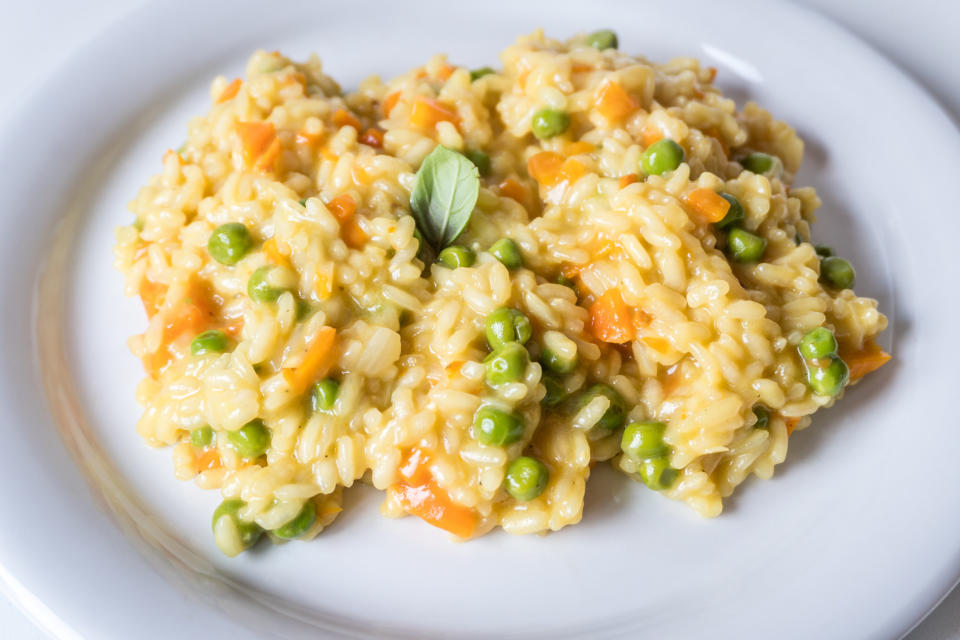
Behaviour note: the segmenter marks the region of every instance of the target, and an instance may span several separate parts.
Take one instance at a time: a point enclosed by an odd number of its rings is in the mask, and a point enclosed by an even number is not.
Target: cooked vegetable
[[[596,383],[581,393],[577,398],[575,406],[576,410],[580,410],[598,397],[603,396],[609,400],[609,405],[599,420],[595,423],[594,428],[603,430],[612,431],[622,427],[625,421],[626,409],[623,399],[612,387],[603,383]]]
[[[439,144],[424,160],[417,173],[414,187],[410,199],[411,208],[418,228],[426,241],[438,252],[451,243],[462,233],[470,220],[479,194],[479,173],[475,164],[461,154]]]
[[[196,336],[192,341],[190,345],[190,350],[192,355],[201,355],[209,353],[221,353],[227,350],[229,346],[229,339],[223,331],[219,330],[209,330]]]
[[[851,351],[841,351],[840,356],[848,366],[851,380],[857,380],[865,375],[874,371],[882,366],[891,359],[891,355],[884,352],[872,339],[868,339],[860,349]]]
[[[591,333],[599,340],[620,345],[636,338],[633,309],[624,302],[619,289],[611,288],[602,294],[589,308]]]
[[[700,188],[692,191],[684,197],[685,202],[705,221],[711,223],[717,223],[719,228],[721,222],[725,220],[732,208],[732,204],[725,198],[711,189],[704,188]]]
[[[253,240],[249,231],[246,226],[238,222],[222,224],[215,229],[211,235],[207,245],[210,256],[222,264],[230,266],[235,264],[247,254],[253,246]]]
[[[434,483],[428,468],[429,458],[421,449],[415,448],[406,462],[401,468],[401,474],[408,480],[394,485],[393,489],[405,511],[422,519],[429,524],[443,529],[461,538],[470,537],[474,532],[477,522],[477,514],[473,510],[454,503],[446,492]]]
[[[529,359],[527,351],[519,342],[511,342],[499,348],[492,353],[484,360],[485,370],[485,379],[489,385],[498,385],[517,381],[522,378],[526,370]]]
[[[604,29],[593,32],[586,37],[586,44],[599,50],[603,50],[611,48],[615,49],[618,48],[618,37],[614,31],[608,29]]]
[[[809,359],[817,359],[826,358],[836,354],[838,349],[838,343],[832,331],[825,327],[818,327],[804,334],[799,344],[799,350],[803,357]]]
[[[569,114],[564,111],[546,108],[534,113],[531,125],[532,131],[537,138],[542,140],[547,139],[563,134],[569,127],[571,122]]]
[[[666,426],[663,422],[651,421],[629,423],[625,428],[621,440],[621,448],[624,454],[641,460],[646,459],[666,456],[668,448],[662,439]]]
[[[257,302],[274,302],[284,293],[285,289],[273,286],[268,281],[268,275],[274,267],[268,266],[262,266],[255,270],[251,275],[248,281],[247,291],[251,299]]]
[[[543,336],[543,347],[541,354],[540,361],[548,371],[562,375],[572,372],[576,367],[578,360],[578,348],[576,343],[562,332],[551,330],[545,332]]]
[[[208,425],[194,429],[190,433],[191,444],[196,448],[201,449],[210,446],[212,443],[215,435],[213,429]]]
[[[833,356],[827,366],[808,366],[808,384],[815,394],[825,396],[836,396],[845,386],[849,379],[849,370],[845,362],[837,356]]]
[[[491,160],[488,154],[478,149],[466,150],[463,155],[469,159],[477,168],[480,176],[488,176],[491,170]]]
[[[637,111],[640,107],[640,103],[626,92],[618,82],[607,81],[599,87],[596,98],[596,107],[600,114],[609,121],[617,122],[625,119]]]
[[[668,138],[663,138],[646,148],[641,156],[640,165],[641,170],[647,175],[659,175],[677,169],[684,160],[684,149],[674,141]]]
[[[522,417],[512,412],[502,410],[490,405],[484,405],[477,410],[474,417],[474,438],[484,444],[500,446],[505,446],[516,442],[522,438],[525,428]]]
[[[551,407],[555,407],[561,404],[566,399],[567,394],[563,385],[559,380],[549,375],[545,375],[540,379],[545,388],[545,395],[541,401],[544,406]]]
[[[455,111],[450,107],[433,98],[421,95],[416,98],[411,109],[410,118],[410,124],[416,127],[427,129],[434,129],[439,122],[446,121],[456,124],[458,119]]]
[[[518,310],[505,307],[501,307],[489,315],[485,322],[485,336],[491,349],[497,349],[511,342],[518,342],[524,345],[532,335],[532,326],[528,318]]]
[[[311,408],[314,412],[321,411],[329,411],[333,409],[339,392],[340,384],[336,379],[330,378],[316,382],[311,389],[310,398]]]
[[[746,263],[756,262],[762,259],[766,248],[767,242],[765,238],[741,228],[734,228],[729,231],[727,240],[728,244],[728,249],[731,257],[735,262]]]
[[[717,228],[725,231],[741,225],[745,218],[745,212],[743,206],[736,197],[724,192],[719,194],[723,198],[729,202],[730,206],[724,217],[720,221],[715,224]]]
[[[754,424],[754,429],[765,429],[769,426],[770,413],[768,409],[761,405],[756,405],[752,408],[757,420]]]
[[[441,250],[437,257],[437,262],[450,269],[455,269],[461,267],[469,267],[473,265],[475,261],[475,255],[473,251],[467,247],[457,245],[453,245]]]
[[[815,251],[817,255],[824,258],[834,256],[835,254],[834,250],[831,247],[823,245],[815,245]]]
[[[335,360],[336,354],[335,346],[336,330],[328,325],[320,328],[310,344],[300,364],[293,368],[284,368],[283,373],[284,378],[290,386],[291,391],[297,395],[302,394],[313,381],[326,376]]]
[[[242,80],[239,78],[234,78],[224,89],[218,97],[216,101],[217,104],[221,104],[235,97],[242,85]]]
[[[820,278],[822,282],[835,289],[848,289],[853,287],[855,280],[855,272],[851,264],[845,259],[835,256],[829,256],[822,259],[820,264],[821,274]]]
[[[269,446],[271,437],[269,430],[261,419],[257,418],[247,423],[239,429],[228,432],[228,441],[238,454],[245,458],[256,458],[263,454]]]
[[[540,460],[527,456],[520,456],[512,461],[507,468],[504,483],[504,487],[509,495],[519,501],[524,502],[532,500],[540,496],[546,488],[549,478],[549,470]]]
[[[775,156],[760,152],[754,152],[740,159],[740,164],[747,170],[759,175],[764,175],[770,173],[779,174],[782,169],[782,165],[779,159]]]
[[[222,502],[213,513],[212,522],[212,528],[216,542],[225,555],[232,557],[254,545],[262,535],[263,531],[256,523],[246,522],[240,519],[239,510],[246,504],[240,499],[227,499]]]
[[[676,481],[678,474],[677,470],[670,467],[668,460],[662,457],[645,459],[640,465],[639,470],[639,474],[643,482],[650,488],[654,490],[665,490],[671,488]]]
[[[316,519],[316,506],[313,502],[308,500],[304,505],[300,512],[291,520],[274,530],[273,534],[279,538],[286,540],[294,539],[303,535],[314,523]]]
[[[488,66],[478,68],[470,71],[470,76],[471,82],[476,80],[487,75],[494,74],[495,70]]]
[[[489,252],[509,269],[515,269],[523,266],[523,261],[522,254],[519,247],[514,240],[507,238],[501,238],[490,247]]]

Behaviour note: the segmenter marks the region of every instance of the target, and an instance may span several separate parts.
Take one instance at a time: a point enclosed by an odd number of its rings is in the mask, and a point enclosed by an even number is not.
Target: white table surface
[[[960,43],[956,30],[960,22],[960,3],[953,0],[849,0],[795,0],[832,18],[869,43],[912,76],[939,101],[956,123],[960,123]],[[72,51],[88,42],[120,16],[136,9],[142,0],[87,0],[80,2],[65,0],[31,0],[4,7],[0,18],[0,59],[7,60],[0,85],[0,122],[4,121],[19,105]],[[959,587],[909,636],[907,640],[960,640],[960,591]],[[15,604],[0,596],[0,636],[19,640],[38,640],[47,636],[23,615]]]

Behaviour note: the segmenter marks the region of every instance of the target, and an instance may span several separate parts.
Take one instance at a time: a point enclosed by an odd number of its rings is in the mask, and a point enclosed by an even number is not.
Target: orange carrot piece
[[[795,430],[801,419],[797,417],[784,417],[788,437]]]
[[[354,216],[357,206],[354,200],[350,194],[342,194],[330,200],[326,205],[328,209],[341,223],[350,219]]]
[[[585,141],[579,141],[568,144],[565,148],[565,152],[568,156],[591,153],[596,149],[596,145]]]
[[[358,139],[359,142],[375,148],[380,148],[383,146],[384,134],[382,131],[372,128],[368,128]]]
[[[348,110],[339,107],[334,113],[332,117],[332,123],[338,127],[351,126],[356,130],[360,131],[362,127],[360,120]]]
[[[308,146],[314,146],[323,141],[324,135],[322,132],[318,133],[309,132],[303,129],[298,131],[295,137],[295,143]]]
[[[560,171],[558,183],[565,182],[572,184],[585,174],[586,168],[577,160],[570,158],[563,163]]]
[[[225,102],[236,96],[242,85],[242,81],[240,78],[236,78],[226,86],[217,99],[215,103],[220,104]]]
[[[711,189],[704,188],[700,188],[692,191],[685,196],[684,201],[702,218],[707,222],[712,223],[720,222],[727,214],[731,206],[730,202]]]
[[[247,166],[253,167],[258,160],[268,149],[275,139],[276,135],[275,127],[271,122],[255,121],[253,122],[237,122],[237,128],[243,147],[244,156]]]
[[[638,181],[638,178],[636,174],[629,174],[622,176],[619,180],[618,185],[618,189],[622,189]]]
[[[260,156],[255,163],[254,168],[259,171],[269,172],[273,170],[276,162],[279,157],[281,150],[281,144],[279,138],[275,137],[267,148]]]
[[[204,451],[197,459],[197,466],[199,471],[203,471],[215,469],[223,466],[222,459],[218,451],[214,448],[211,448]]]
[[[402,483],[394,486],[401,503],[406,511],[411,514],[419,517],[429,524],[445,530],[461,538],[469,538],[474,532],[477,522],[477,514],[472,510],[453,503],[444,490],[431,482],[423,485],[413,486]]]
[[[627,93],[619,83],[609,81],[600,86],[596,99],[596,107],[603,117],[610,121],[619,121],[625,119],[636,111],[640,105],[634,98]]]
[[[641,338],[641,341],[654,350],[662,354],[670,353],[671,346],[668,340],[657,336],[646,336]]]
[[[641,143],[644,148],[648,147],[663,138],[664,134],[659,128],[649,122],[644,127],[641,133]]]
[[[275,238],[270,238],[263,243],[263,250],[268,260],[274,264],[287,267],[291,267],[291,263],[288,256],[280,252]]]
[[[560,171],[564,163],[564,157],[557,153],[549,151],[544,151],[533,155],[529,159],[527,163],[527,167],[529,175],[542,185],[551,185],[555,184]]]
[[[716,77],[717,73],[717,69],[714,67],[710,67],[708,68],[709,76],[708,83],[713,83]]]
[[[528,195],[527,188],[522,184],[516,180],[509,178],[499,184],[498,188],[501,195],[513,199],[525,207],[527,206],[527,199]]]
[[[451,76],[456,69],[456,67],[449,64],[445,64],[438,70],[436,75],[438,79],[445,81]]]
[[[636,330],[633,317],[633,311],[624,301],[619,290],[612,287],[602,294],[590,307],[591,333],[599,340],[620,345],[636,338]]]
[[[385,116],[388,117],[400,99],[401,95],[401,91],[395,91],[384,98],[382,106],[382,110]]]
[[[427,450],[420,447],[413,447],[405,456],[398,470],[400,474],[406,481],[409,485],[419,485],[424,484],[432,480],[429,468],[431,457]]]
[[[851,380],[857,380],[870,373],[880,368],[890,360],[892,356],[881,349],[872,339],[868,339],[860,350],[848,351],[841,349],[840,356],[848,366]]]
[[[426,96],[418,96],[413,105],[410,116],[410,124],[419,128],[430,129],[434,128],[436,124],[442,121],[448,121],[456,124],[458,119],[456,113],[453,109],[437,100]]]
[[[310,345],[301,363],[293,368],[286,368],[282,371],[284,377],[294,394],[298,395],[304,393],[308,386],[317,379],[325,376],[334,363],[336,330],[332,327],[325,326],[320,329]]]
[[[155,315],[162,304],[164,296],[168,286],[145,279],[141,283],[139,289],[139,295],[147,315],[151,318]]]

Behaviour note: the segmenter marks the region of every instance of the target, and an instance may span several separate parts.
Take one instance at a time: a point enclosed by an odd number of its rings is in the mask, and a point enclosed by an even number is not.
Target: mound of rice
[[[136,391],[144,412],[137,430],[151,446],[172,446],[176,477],[220,492],[236,508],[232,524],[214,527],[218,544],[231,556],[248,545],[243,529],[273,532],[301,517],[296,537],[307,540],[333,521],[340,509],[341,490],[361,480],[385,492],[384,515],[415,514],[466,539],[498,527],[515,534],[556,530],[580,520],[590,467],[601,460],[640,477],[638,460],[621,452],[623,423],[662,422],[665,457],[676,477],[657,489],[708,517],[721,513],[722,500],[751,473],[767,479],[786,454],[789,434],[838,397],[813,393],[798,342],[817,326],[832,329],[853,382],[886,358],[872,340],[887,324],[875,301],[824,284],[810,229],[819,200],[813,188],[791,186],[804,150],[794,130],[752,103],[739,110],[712,85],[716,71],[686,57],[661,64],[588,44],[585,35],[561,43],[536,31],[501,53],[502,72],[474,73],[439,56],[386,84],[375,76],[345,94],[314,57],[300,64],[274,52],[253,54],[244,80],[215,79],[210,112],[191,121],[185,145],[163,156],[163,166],[130,204],[137,221],[117,230],[116,265],[126,276],[126,293],[142,297],[150,321],[129,344],[149,372]],[[453,269],[433,261],[422,251],[409,200],[421,162],[438,145],[467,154],[482,150],[488,156],[471,221],[456,242],[476,254],[475,263]],[[525,369],[515,380],[494,386],[485,382],[485,321],[501,306],[520,310],[533,326]],[[731,261],[726,237],[691,196],[696,190],[730,194],[743,206],[742,227],[767,241],[762,260]],[[532,499],[518,499],[503,487],[510,462],[523,454],[541,461],[549,475],[544,488]],[[485,443],[474,426],[476,411],[490,404],[521,418],[524,432],[510,444]],[[235,265],[213,259],[207,245],[216,227],[242,222],[254,243]],[[665,137],[682,146],[684,161],[672,170],[649,176],[640,169],[644,150]],[[542,364],[546,332],[577,357],[572,372],[549,375]],[[577,404],[586,389],[600,382],[616,391],[627,415],[612,429],[597,426],[613,402],[604,396]],[[531,133],[532,120],[544,108],[569,114],[566,131],[541,140]],[[270,440],[264,451],[244,458],[235,433],[259,418]],[[228,348],[191,354],[191,342],[201,332],[219,329],[228,339]],[[340,383],[331,408],[310,407],[311,387],[323,378]],[[627,316],[624,338],[612,337],[599,308],[605,299]],[[503,237],[519,246],[523,266],[511,269],[489,251]],[[278,295],[273,302],[252,299],[247,282],[258,269]],[[739,160],[754,151],[779,159],[763,174],[746,170]],[[544,404],[548,384],[563,400]]]

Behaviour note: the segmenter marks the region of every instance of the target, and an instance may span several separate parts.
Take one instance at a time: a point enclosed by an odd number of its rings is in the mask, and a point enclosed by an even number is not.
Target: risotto
[[[144,411],[136,428],[150,446],[172,446],[175,475],[224,496],[213,516],[214,540],[231,557],[254,544],[266,533],[274,541],[313,538],[337,517],[343,490],[361,480],[385,492],[383,515],[414,515],[465,540],[499,527],[516,534],[556,531],[581,519],[586,482],[595,463],[608,462],[649,489],[688,505],[705,517],[720,514],[723,499],[751,474],[767,479],[785,458],[790,434],[890,357],[873,340],[888,324],[874,300],[853,293],[854,268],[830,248],[812,244],[811,227],[819,200],[813,188],[792,186],[804,149],[794,130],[751,102],[739,110],[712,85],[716,72],[687,57],[660,64],[619,52],[616,34],[605,30],[561,42],[535,31],[501,53],[502,70],[460,68],[441,55],[386,83],[375,75],[345,94],[314,56],[300,64],[276,52],[255,52],[242,79],[213,81],[210,112],[191,121],[184,146],[164,154],[162,167],[130,204],[136,221],[117,230],[116,263],[147,311],[147,329],[128,343],[148,371],[136,392]]]

